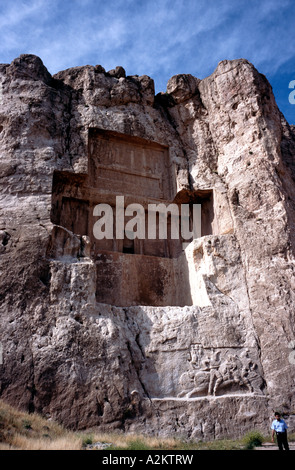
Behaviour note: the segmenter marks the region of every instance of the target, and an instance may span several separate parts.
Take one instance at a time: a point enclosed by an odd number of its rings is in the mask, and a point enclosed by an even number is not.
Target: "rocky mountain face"
[[[51,76],[39,58],[32,55],[22,55],[10,64],[0,64],[0,250],[1,272],[0,301],[0,340],[1,344],[0,385],[1,398],[26,410],[39,412],[72,428],[98,426],[102,429],[180,435],[200,440],[235,435],[254,428],[268,429],[273,410],[278,408],[288,415],[291,429],[295,404],[294,391],[295,369],[295,132],[278,110],[269,82],[246,60],[222,61],[211,76],[201,80],[189,75],[176,75],[169,80],[166,93],[155,95],[153,80],[147,76],[127,76],[122,66],[108,72],[98,65],[72,68]],[[96,218],[94,208],[99,203],[109,204],[115,210],[116,196],[125,198],[123,204],[141,204],[145,211],[150,203],[201,205],[202,232],[199,237],[184,245],[181,240],[120,239],[97,240],[92,233]]]

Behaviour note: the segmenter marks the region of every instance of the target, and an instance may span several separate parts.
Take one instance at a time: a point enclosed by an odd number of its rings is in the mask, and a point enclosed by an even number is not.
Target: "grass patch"
[[[114,444],[109,448],[112,450],[151,450],[154,448],[150,446],[149,446],[146,438],[143,438],[139,437],[135,438],[133,437],[132,439],[128,440],[125,441],[127,442],[120,445],[114,445]]]
[[[74,433],[68,431],[54,421],[49,421],[34,413],[30,414],[20,411],[8,405],[0,400],[0,449],[5,450],[9,449],[28,450],[74,450],[82,448],[82,438],[80,438]]]
[[[254,431],[247,433],[242,439],[234,440],[226,439],[202,442],[203,441],[187,441],[180,436],[178,437],[162,438],[158,436],[149,436],[138,434],[127,434],[122,432],[106,433],[98,432],[95,430],[90,430],[83,432],[75,432],[69,431],[54,421],[48,420],[35,413],[29,414],[19,411],[0,400],[0,450],[86,450],[92,448],[97,449],[96,443],[107,444],[109,450],[170,450],[174,451],[205,450],[235,450],[252,449],[262,444],[264,439],[260,432]],[[289,441],[294,440],[295,435],[288,435]]]
[[[250,450],[254,449],[254,447],[258,447],[261,446],[264,441],[264,438],[262,434],[258,431],[254,431],[256,430],[249,432],[248,432],[243,439],[243,441],[245,449]]]
[[[93,439],[93,435],[87,435],[83,437],[82,438],[82,444],[83,448],[87,447],[88,445],[92,445],[94,441]]]

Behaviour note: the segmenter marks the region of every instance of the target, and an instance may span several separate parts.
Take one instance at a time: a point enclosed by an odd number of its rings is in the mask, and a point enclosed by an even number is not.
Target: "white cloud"
[[[0,11],[1,14],[0,19],[0,27],[5,29],[15,27],[22,24],[22,22],[35,17],[37,14],[41,20],[44,19],[44,12],[48,10],[48,2],[41,0],[34,0],[29,2],[21,1],[16,1],[2,2],[2,7]]]
[[[62,69],[78,65],[99,63],[107,69],[122,65],[129,74],[149,74],[160,83],[162,88],[173,73],[193,73],[201,78],[213,71],[219,60],[244,57],[250,60],[258,67],[262,67],[264,73],[272,73],[293,56],[293,46],[289,38],[293,36],[292,18],[281,14],[287,7],[291,7],[291,0],[242,0],[238,2],[234,0],[188,0],[184,1],[168,0],[111,0],[107,2],[100,0],[16,0],[10,2],[0,1],[0,28],[1,52],[3,57],[0,61],[10,61],[21,53],[33,53],[40,56],[50,72],[54,73]]]

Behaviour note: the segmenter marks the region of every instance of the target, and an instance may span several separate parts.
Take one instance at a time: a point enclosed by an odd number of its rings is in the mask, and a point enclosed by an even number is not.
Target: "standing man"
[[[274,442],[274,434],[276,433],[279,450],[289,450],[289,447],[287,437],[287,425],[283,419],[281,417],[280,413],[276,411],[275,416],[275,421],[274,419],[271,426],[272,432],[272,442]]]

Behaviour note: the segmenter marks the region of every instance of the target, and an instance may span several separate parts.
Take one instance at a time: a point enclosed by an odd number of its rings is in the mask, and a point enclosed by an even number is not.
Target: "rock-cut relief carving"
[[[195,396],[212,396],[243,392],[247,393],[262,394],[262,390],[264,381],[259,371],[258,365],[249,355],[248,350],[242,350],[239,355],[235,351],[225,350],[218,350],[205,351],[201,345],[192,345],[189,358],[190,369],[182,374],[180,378],[180,385],[182,390],[177,397],[182,397],[191,398]]]

